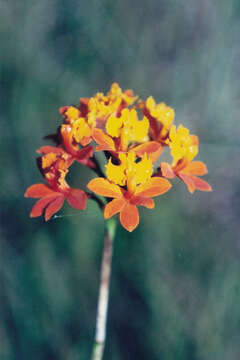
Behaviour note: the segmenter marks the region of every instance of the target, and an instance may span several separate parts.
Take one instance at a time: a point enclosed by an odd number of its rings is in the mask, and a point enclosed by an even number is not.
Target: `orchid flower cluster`
[[[75,209],[85,210],[87,199],[95,199],[101,206],[106,220],[119,212],[121,225],[130,232],[134,230],[139,223],[139,217],[138,206],[143,206],[150,209],[154,209],[154,202],[152,198],[166,193],[172,186],[169,180],[177,177],[186,184],[190,194],[196,190],[211,191],[211,186],[205,181],[198,177],[207,174],[207,167],[202,161],[192,161],[198,153],[198,136],[190,134],[189,130],[182,125],[177,126],[173,124],[175,115],[174,110],[163,102],[157,104],[151,95],[145,101],[141,100],[130,90],[123,91],[117,83],[113,83],[107,94],[99,93],[90,98],[80,98],[80,103],[76,106],[64,106],[59,109],[62,119],[62,123],[54,136],[47,136],[55,140],[57,146],[43,146],[37,152],[42,155],[37,159],[37,164],[47,183],[31,185],[26,191],[25,196],[39,199],[32,208],[30,216],[35,217],[45,214],[45,220],[49,220],[56,212],[60,210],[65,200]],[[71,166],[75,161],[93,170],[98,175],[86,185],[88,190],[77,189],[69,186],[66,180],[66,176]],[[100,151],[104,152],[107,162],[103,172],[95,154]],[[161,154],[167,147],[170,151],[172,159],[171,163],[161,161]]]

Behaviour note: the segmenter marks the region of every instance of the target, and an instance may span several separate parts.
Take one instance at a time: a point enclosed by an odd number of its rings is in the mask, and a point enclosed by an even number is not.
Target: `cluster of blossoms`
[[[30,216],[35,217],[45,214],[45,219],[49,220],[62,206],[65,200],[73,207],[80,210],[85,210],[87,198],[95,199],[104,211],[104,217],[108,219],[119,212],[121,225],[129,231],[134,230],[140,221],[137,206],[143,206],[151,209],[155,207],[153,197],[163,194],[171,188],[169,180],[177,177],[185,183],[191,194],[196,190],[211,191],[211,186],[205,181],[198,177],[207,173],[207,166],[202,161],[193,161],[198,152],[198,137],[190,134],[188,129],[181,125],[177,127],[173,124],[175,115],[174,110],[163,102],[158,104],[149,96],[146,101],[138,99],[131,90],[122,91],[118,84],[113,83],[108,94],[98,93],[92,98],[81,98],[78,106],[64,106],[58,110],[64,119],[56,135],[52,136],[56,142],[56,146],[44,146],[36,152],[43,154],[36,160],[40,170],[47,183],[31,185],[26,191],[25,196],[39,199],[32,208]],[[78,162],[92,169],[98,176],[90,181],[87,185],[88,191],[72,188],[66,183],[66,176],[73,162]],[[95,155],[98,151],[103,151],[107,160],[104,173]],[[172,163],[161,162],[160,157],[163,150],[168,147],[172,158]],[[98,196],[105,197],[105,203]]]

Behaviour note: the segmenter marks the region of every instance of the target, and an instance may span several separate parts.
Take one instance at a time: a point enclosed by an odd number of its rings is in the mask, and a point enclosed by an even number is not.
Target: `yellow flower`
[[[95,126],[97,119],[101,119],[105,120],[110,114],[115,114],[117,111],[120,105],[122,100],[120,97],[112,99],[111,99],[107,96],[106,95],[105,97],[103,93],[98,93],[95,95],[96,96],[89,99],[88,107],[89,111],[87,115],[88,121],[90,123],[95,125],[93,126]]]
[[[109,117],[106,124],[106,130],[109,135],[113,137],[119,137],[121,133],[121,131],[120,131],[123,125],[123,117],[118,118],[112,115],[112,116]]]
[[[83,138],[86,137],[90,137],[92,133],[92,131],[85,118],[79,118],[73,122],[72,131],[73,136],[77,143],[80,143]]]
[[[126,183],[126,172],[125,174],[126,167],[125,169],[125,164],[121,163],[120,165],[114,165],[112,162],[111,158],[110,158],[107,165],[106,166],[106,174],[108,179],[114,183],[120,185],[120,186],[124,186]]]
[[[194,136],[189,134],[189,130],[181,125],[180,124],[177,130],[175,125],[173,125],[170,130],[169,137],[169,139],[165,142],[167,142],[170,148],[172,157],[173,157],[173,167],[177,164],[179,160],[183,159],[188,162],[191,162],[193,158],[197,155],[198,151],[198,145],[196,141],[196,137]]]
[[[71,138],[77,143],[79,143],[84,146],[90,142],[92,140],[88,139],[91,137],[93,128],[96,126],[96,122],[95,118],[89,119],[86,118],[81,116],[81,111],[77,108],[73,106],[69,106],[65,112],[64,110],[64,115],[66,120],[70,125],[70,129],[68,126],[68,133]],[[61,128],[62,131],[66,126],[64,123]]]
[[[97,119],[101,119],[105,120],[108,116],[112,115],[116,115],[117,112],[122,104],[123,102],[128,106],[132,104],[137,98],[133,96],[133,93],[129,90],[122,92],[122,90],[117,83],[113,83],[109,91],[106,96],[100,92],[93,97],[89,99],[88,106],[89,111],[87,115],[89,124],[97,120]]]
[[[80,114],[79,110],[76,107],[70,106],[69,107],[65,113],[65,115],[70,122],[74,121],[78,119]]]
[[[123,186],[127,185],[127,187],[130,192],[135,192],[136,186],[142,184],[146,182],[151,178],[153,171],[152,161],[148,158],[146,153],[140,162],[136,163],[136,156],[134,152],[130,153],[123,153],[119,154],[120,165],[114,165],[110,159],[106,167],[106,173],[108,180],[118,185]]]
[[[136,110],[123,109],[121,115],[119,118],[113,115],[108,118],[106,125],[106,130],[108,134],[113,137],[120,138],[120,144],[121,150],[126,151],[130,142],[144,142],[148,140],[148,134],[149,124],[148,120],[145,116],[142,121],[138,121],[138,116]]]
[[[162,137],[166,136],[174,120],[175,116],[175,114],[174,109],[168,106],[163,102],[156,104],[154,99],[151,95],[146,101],[146,107],[152,117],[162,124],[162,126],[163,126],[161,130],[160,135]]]
[[[106,102],[109,100],[101,93],[99,93],[95,95],[95,97],[90,98],[89,101],[88,105],[89,111],[88,116],[93,114],[97,117],[99,117],[107,115],[113,110],[114,112],[114,108],[110,105],[106,105]]]
[[[142,184],[148,181],[151,177],[153,172],[153,168],[152,161],[148,158],[146,153],[145,153],[141,161],[136,164],[135,163],[135,168],[136,184]]]
[[[133,97],[133,93],[131,90],[127,90],[123,92],[122,91],[122,90],[117,83],[113,83],[111,86],[110,90],[107,95],[107,96],[111,103],[111,101],[115,101],[116,99],[120,99],[125,101],[127,105],[128,106],[133,104],[137,98],[137,96]]]

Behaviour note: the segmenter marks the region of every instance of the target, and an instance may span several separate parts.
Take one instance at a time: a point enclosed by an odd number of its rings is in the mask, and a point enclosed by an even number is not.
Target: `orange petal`
[[[158,159],[163,150],[162,145],[159,143],[155,141],[152,141],[139,145],[132,149],[130,150],[133,151],[139,157],[143,157],[145,153],[147,153],[151,160],[154,162]]]
[[[171,179],[175,177],[175,174],[173,170],[172,169],[171,165],[165,162],[162,162],[160,166],[161,166],[161,171],[163,176],[167,178]]]
[[[199,145],[199,141],[198,136],[194,135],[190,135],[192,141],[192,145],[197,145],[198,146]]]
[[[110,202],[105,206],[104,212],[104,216],[107,220],[108,219],[114,215],[121,211],[126,202],[127,201],[123,198],[119,198],[121,199],[115,199]]]
[[[192,161],[194,162],[190,162],[181,172],[182,173],[190,175],[204,175],[208,173],[207,167],[203,162],[199,161]]]
[[[78,154],[79,148],[77,144],[73,144],[72,139],[71,130],[71,126],[68,124],[62,124],[60,130],[63,141],[64,149],[65,147],[66,151],[70,153],[71,155],[78,156]]]
[[[131,203],[139,206],[143,206],[150,209],[153,209],[155,206],[154,200],[150,198],[146,198],[139,196],[137,196],[132,199],[131,198]]]
[[[135,195],[149,198],[157,196],[163,194],[168,191],[171,187],[172,186],[169,181],[163,178],[157,177],[152,177],[147,183],[140,185],[137,188]]]
[[[202,191],[212,191],[212,188],[206,181],[194,176],[192,176],[192,180],[194,184],[196,189]]]
[[[63,194],[59,194],[59,196],[54,200],[50,202],[45,211],[45,220],[48,221],[52,216],[54,214],[61,209],[62,206],[64,202],[64,196]]]
[[[33,207],[30,214],[30,217],[36,217],[42,215],[43,212],[47,205],[56,199],[60,194],[58,193],[54,193],[53,195],[49,195],[37,201]]]
[[[105,134],[103,130],[96,128],[93,131],[93,138],[98,145],[97,150],[116,150],[115,148],[115,144],[112,138],[106,134]]]
[[[87,186],[88,188],[89,189],[97,194],[102,196],[116,198],[120,198],[122,197],[122,193],[120,187],[117,185],[110,183],[107,179],[101,178],[95,178],[89,182]]]
[[[130,232],[131,232],[136,228],[139,223],[139,215],[137,207],[135,205],[128,203],[126,203],[120,213],[120,221],[123,227]]]
[[[26,190],[26,191],[24,195],[25,197],[40,198],[48,195],[55,194],[57,195],[58,193],[54,191],[48,186],[44,184],[35,184],[31,186]]]
[[[92,137],[83,137],[80,142],[81,145],[84,146],[88,145],[92,140]]]
[[[79,210],[83,210],[86,208],[86,204],[87,196],[85,192],[79,189],[75,189],[71,188],[69,194],[66,198],[66,199],[71,206]]]
[[[194,193],[194,192],[196,188],[194,183],[192,179],[192,176],[188,175],[186,175],[181,172],[181,173],[178,174],[178,176],[187,186],[190,193]]]

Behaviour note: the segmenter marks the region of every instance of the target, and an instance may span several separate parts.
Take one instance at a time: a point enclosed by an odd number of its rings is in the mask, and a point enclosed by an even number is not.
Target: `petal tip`
[[[138,210],[136,206],[129,203],[127,204],[126,204],[120,212],[120,221],[122,225],[127,231],[131,232],[138,226],[139,222],[139,215]]]

